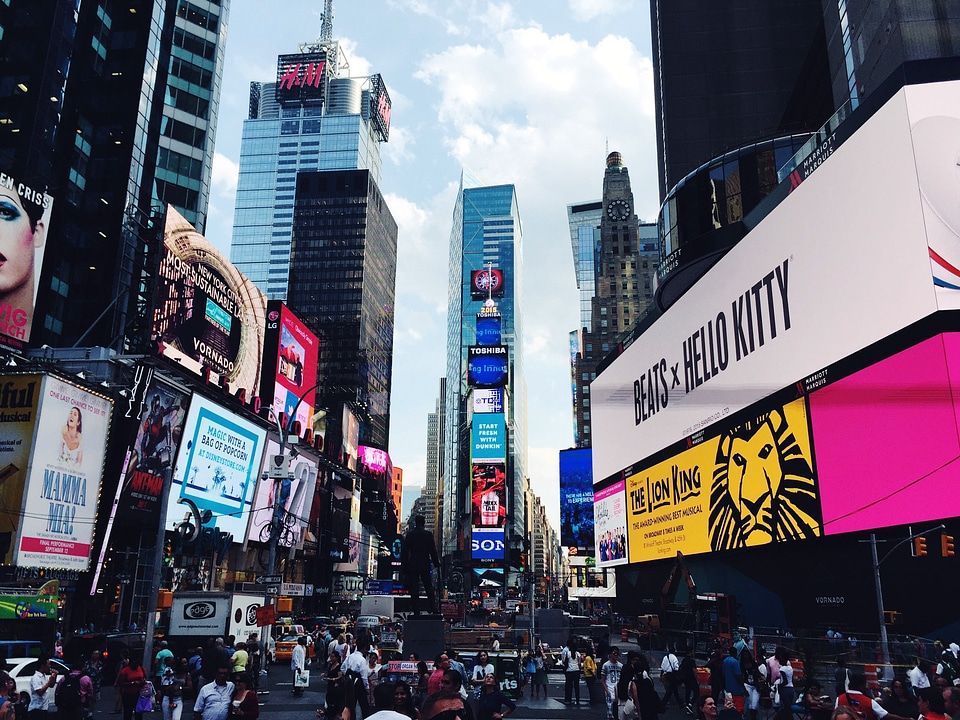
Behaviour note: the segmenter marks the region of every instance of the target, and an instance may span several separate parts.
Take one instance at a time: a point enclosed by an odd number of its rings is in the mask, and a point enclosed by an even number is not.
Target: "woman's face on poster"
[[[38,223],[35,230],[31,228],[30,219],[17,192],[0,186],[0,293],[8,293],[21,287],[34,277],[34,250],[42,246],[44,238],[44,228],[42,223]]]

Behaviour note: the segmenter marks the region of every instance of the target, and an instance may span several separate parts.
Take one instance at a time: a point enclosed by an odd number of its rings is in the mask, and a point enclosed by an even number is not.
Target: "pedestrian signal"
[[[941,536],[941,555],[944,557],[954,556],[954,537],[943,533]]]
[[[915,537],[914,540],[914,555],[918,557],[927,555],[926,538],[922,537]]]

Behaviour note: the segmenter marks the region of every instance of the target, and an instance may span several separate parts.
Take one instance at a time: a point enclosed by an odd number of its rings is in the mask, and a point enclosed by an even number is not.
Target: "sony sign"
[[[475,527],[472,530],[472,558],[476,560],[481,559],[502,560],[505,556],[504,532],[502,528],[487,529]]]

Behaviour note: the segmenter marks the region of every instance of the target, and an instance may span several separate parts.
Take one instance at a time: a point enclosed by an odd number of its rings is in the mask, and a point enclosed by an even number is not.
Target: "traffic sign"
[[[282,582],[282,575],[266,575],[264,576],[258,576],[255,581],[258,584],[276,584]]]
[[[265,591],[267,595],[280,595],[280,585],[268,585]]]

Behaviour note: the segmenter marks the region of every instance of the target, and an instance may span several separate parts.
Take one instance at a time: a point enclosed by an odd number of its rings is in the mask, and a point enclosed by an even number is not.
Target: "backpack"
[[[82,707],[80,682],[81,674],[70,673],[63,678],[56,687],[55,694],[55,703],[58,709],[64,711],[69,711]]]

